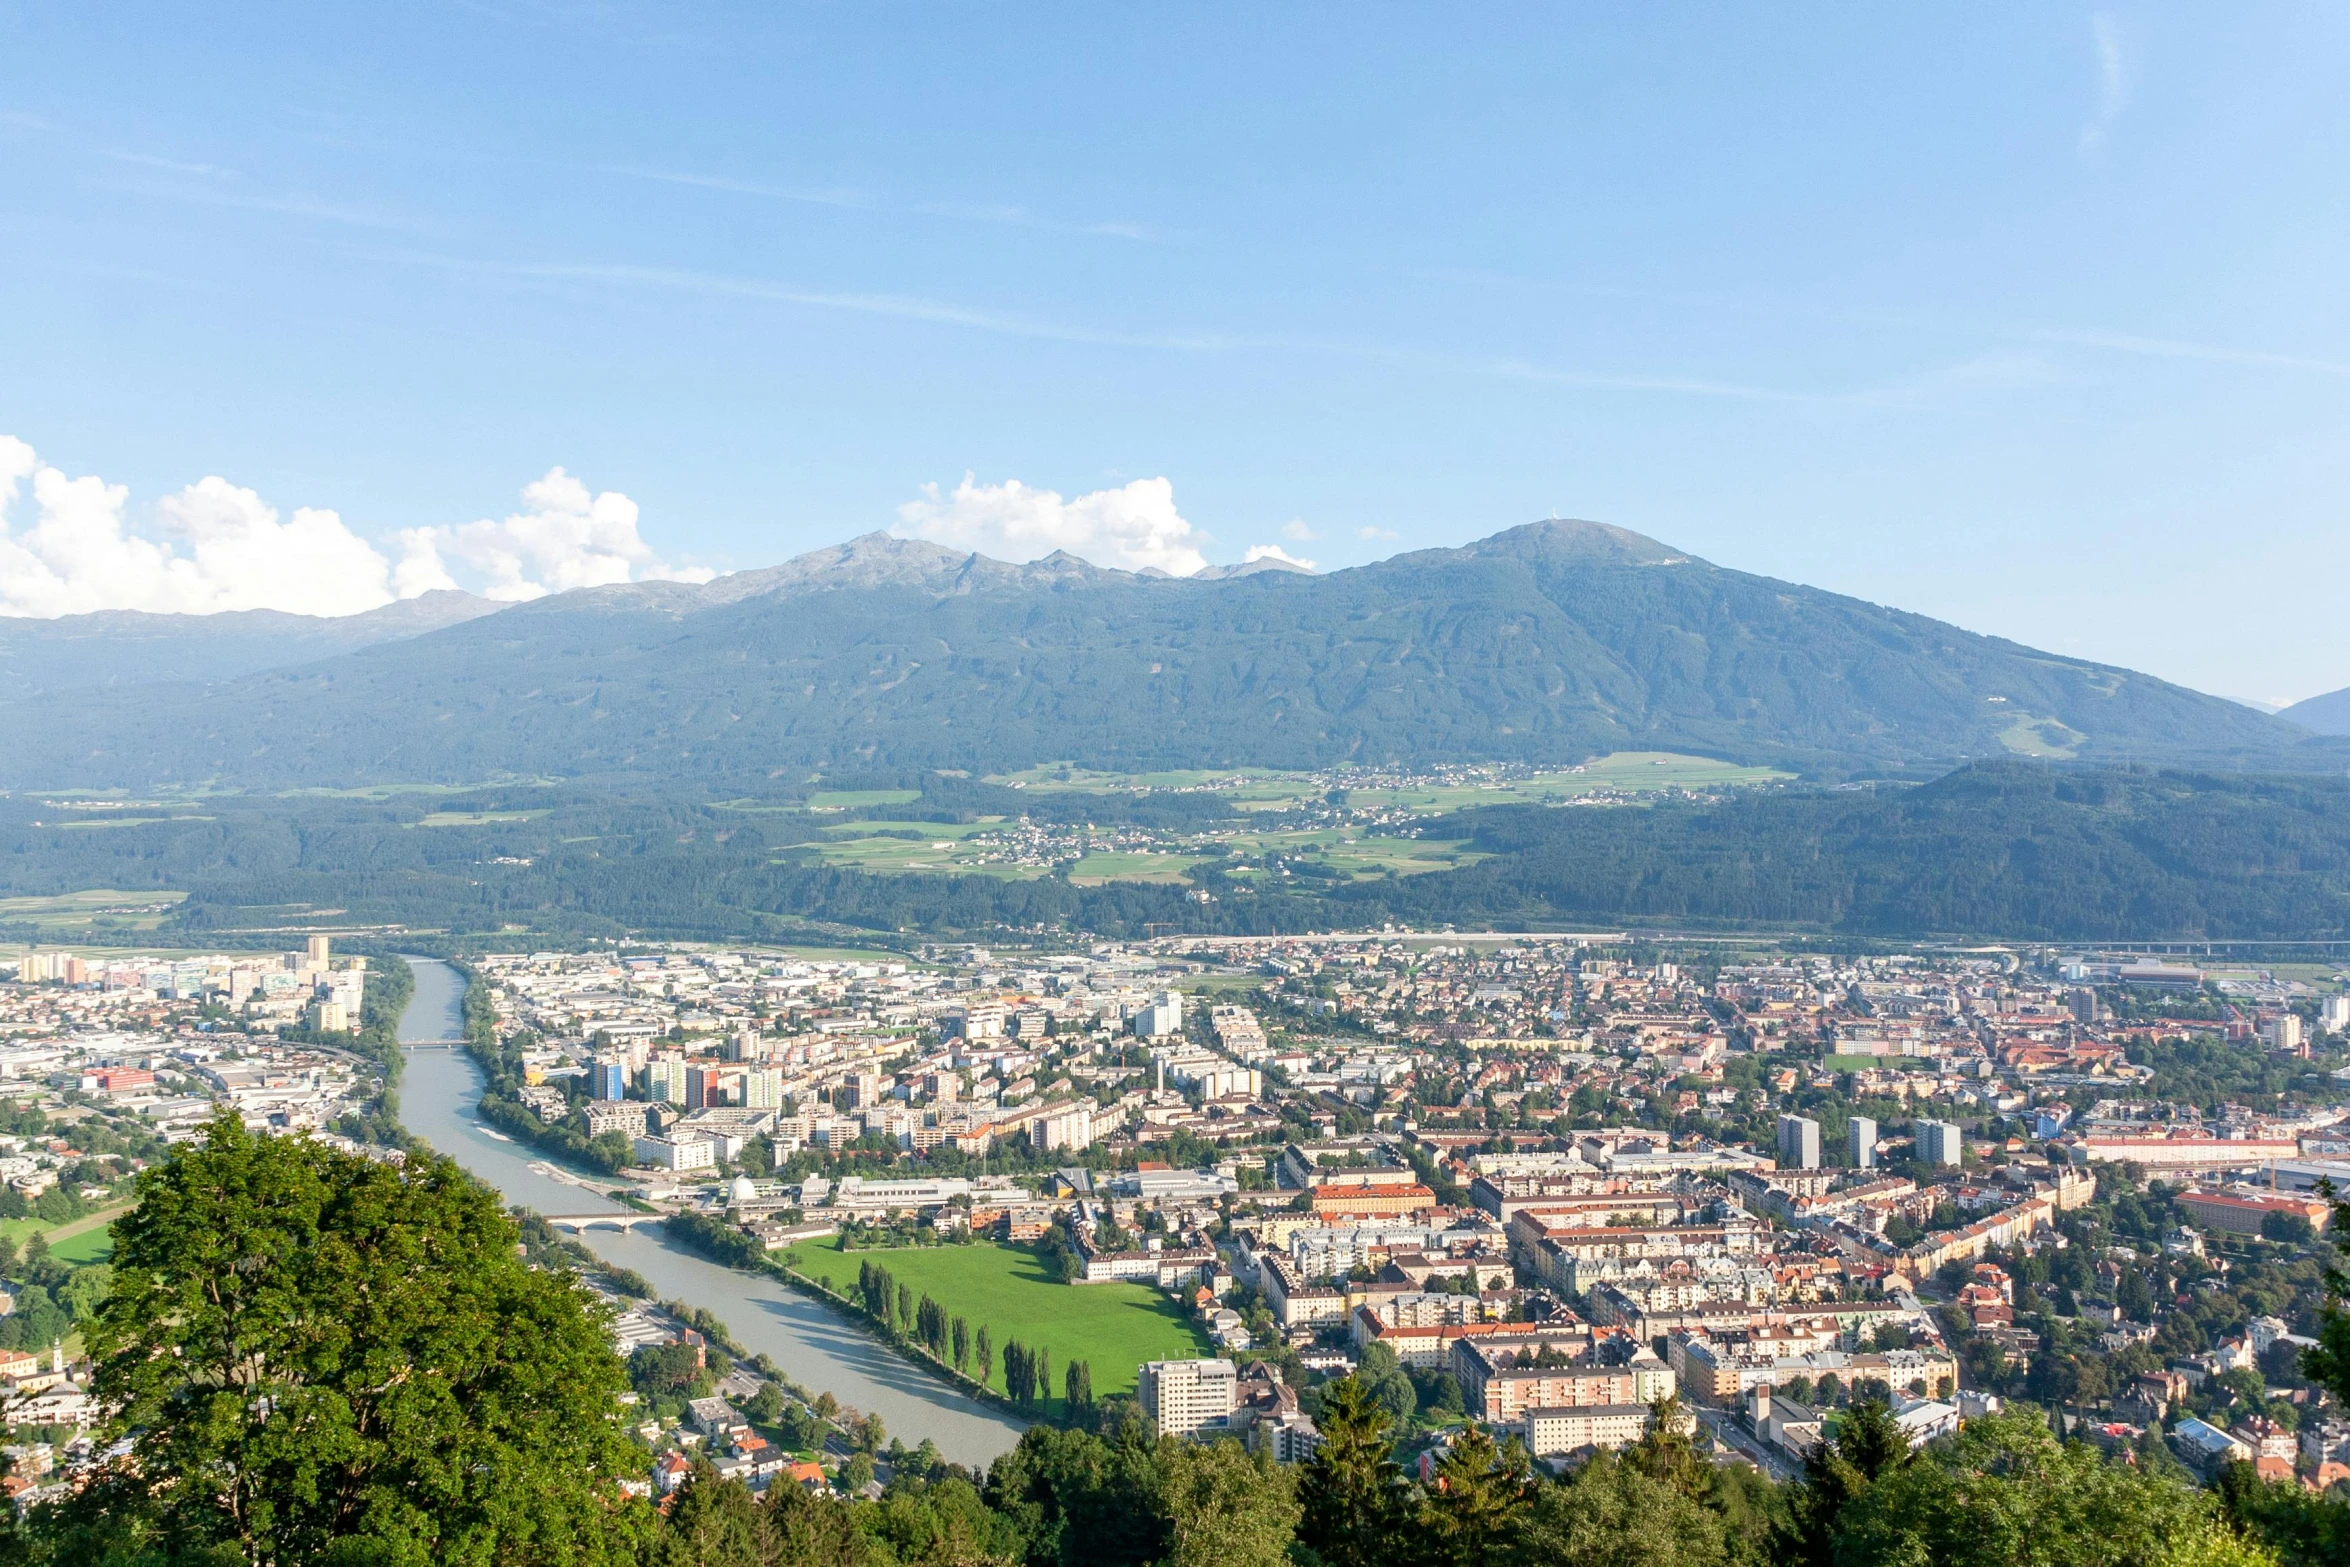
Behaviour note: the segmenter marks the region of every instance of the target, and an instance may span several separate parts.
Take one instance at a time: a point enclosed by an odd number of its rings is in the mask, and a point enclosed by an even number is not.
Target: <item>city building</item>
[[[1820,1126],[1816,1120],[1791,1114],[1783,1114],[1778,1117],[1777,1130],[1778,1163],[1782,1169],[1817,1169],[1820,1165]]]
[[[638,1137],[633,1148],[639,1165],[676,1172],[694,1169],[714,1168],[717,1162],[717,1148],[708,1138],[699,1135],[671,1136],[662,1135]]]
[[[1134,1034],[1151,1037],[1180,1034],[1183,1030],[1183,999],[1180,992],[1169,990],[1152,997],[1151,1002],[1135,1011],[1130,1025]]]
[[[1879,1131],[1877,1122],[1870,1117],[1852,1116],[1848,1123],[1848,1146],[1851,1162],[1855,1168],[1868,1169],[1876,1166]]]
[[[1229,1359],[1150,1361],[1139,1368],[1137,1392],[1141,1406],[1161,1436],[1192,1436],[1211,1425],[1226,1423],[1237,1408],[1238,1369]]]
[[[1919,1120],[1913,1124],[1916,1157],[1922,1162],[1939,1167],[1956,1167],[1962,1163],[1962,1130],[1953,1123],[1936,1120]]]

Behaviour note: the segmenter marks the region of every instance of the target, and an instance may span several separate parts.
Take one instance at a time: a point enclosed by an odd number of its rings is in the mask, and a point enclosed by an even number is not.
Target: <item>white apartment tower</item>
[[[1161,1436],[1192,1436],[1205,1427],[1228,1418],[1237,1409],[1237,1367],[1228,1359],[1153,1361],[1139,1368],[1137,1390],[1142,1407]]]
[[[1916,1157],[1927,1164],[1942,1167],[1956,1167],[1962,1163],[1962,1130],[1954,1123],[1932,1120],[1921,1120],[1914,1123],[1913,1129],[1916,1146]]]
[[[1790,1114],[1778,1116],[1777,1127],[1778,1166],[1783,1169],[1816,1169],[1820,1167],[1820,1127],[1816,1120]]]

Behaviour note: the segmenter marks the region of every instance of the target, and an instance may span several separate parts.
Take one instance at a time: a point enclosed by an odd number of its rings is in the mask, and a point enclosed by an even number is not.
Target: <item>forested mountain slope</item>
[[[198,615],[110,611],[46,619],[0,617],[0,700],[162,682],[219,681],[417,636],[500,610],[505,606],[455,590],[439,590],[356,615],[328,618],[257,609]]]
[[[0,711],[25,741],[0,756],[0,786],[224,784],[256,787],[528,777],[749,782],[850,767],[1006,769],[1067,757],[1098,767],[1276,766],[1488,760],[1567,762],[1623,748],[1675,750],[1792,767],[1814,776],[1931,775],[1970,757],[2008,755],[2289,765],[2318,740],[2279,720],[2130,671],[2060,657],[1857,600],[1712,566],[1638,535],[1589,523],[1547,523],[1320,577],[1268,572],[1201,582],[1108,571],[1064,556],[1017,567],[876,534],[775,569],[697,586],[663,583],[575,592],[300,669],[120,692],[100,701],[40,699]]]

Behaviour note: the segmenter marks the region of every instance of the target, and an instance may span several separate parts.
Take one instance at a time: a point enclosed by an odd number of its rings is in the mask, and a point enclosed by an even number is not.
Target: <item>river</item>
[[[927,1436],[946,1459],[979,1467],[1015,1444],[1023,1426],[951,1390],[818,1302],[772,1279],[723,1267],[670,1244],[655,1227],[632,1231],[588,1230],[578,1238],[600,1257],[644,1275],[661,1298],[687,1301],[717,1314],[743,1348],[768,1354],[782,1371],[811,1392],[830,1392],[843,1402],[882,1418],[886,1431],[914,1446]],[[573,1184],[532,1150],[486,1127],[474,1112],[483,1085],[479,1069],[461,1049],[407,1049],[399,1099],[402,1122],[412,1132],[517,1203],[545,1213],[574,1214],[624,1211],[598,1188]],[[461,1038],[463,977],[439,960],[409,958],[417,986],[399,1027],[404,1045]]]

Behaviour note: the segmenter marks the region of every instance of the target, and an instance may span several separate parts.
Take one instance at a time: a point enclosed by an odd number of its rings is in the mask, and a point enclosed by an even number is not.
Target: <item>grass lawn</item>
[[[114,1245],[109,1226],[101,1224],[51,1243],[51,1252],[59,1261],[78,1265],[110,1260]]]
[[[158,926],[166,910],[187,898],[185,891],[93,889],[53,896],[0,898],[0,918],[8,922],[80,930],[94,925],[145,930]]]
[[[1255,858],[1312,856],[1329,869],[1359,880],[1392,871],[1401,876],[1452,869],[1485,856],[1456,841],[1412,839],[1365,834],[1358,830],[1324,829],[1307,831],[1239,833],[1230,840],[1235,851]]]
[[[968,823],[921,823],[880,820],[852,822],[832,830],[827,839],[811,846],[827,864],[842,865],[869,873],[924,872],[986,875],[1004,879],[1033,879],[1045,874],[1044,867],[1015,865],[1001,858],[1005,851],[1001,844],[968,844],[966,840],[1001,828],[1004,818],[990,816]]]
[[[1049,1275],[1036,1255],[1027,1249],[993,1244],[840,1252],[838,1236],[793,1246],[786,1254],[792,1268],[853,1295],[860,1263],[869,1260],[887,1268],[898,1281],[937,1300],[950,1312],[989,1329],[997,1357],[993,1386],[1002,1390],[1001,1348],[1010,1339],[1049,1352],[1056,1396],[1065,1367],[1074,1359],[1090,1362],[1095,1396],[1133,1392],[1138,1365],[1156,1359],[1194,1358],[1211,1352],[1206,1343],[1163,1292],[1140,1284],[1065,1285]]]
[[[1862,1071],[1897,1066],[1904,1058],[1897,1056],[1882,1056],[1871,1054],[1840,1053],[1826,1057],[1825,1066],[1832,1071]]]
[[[114,1219],[129,1211],[131,1204],[121,1203],[52,1227],[37,1218],[0,1221],[0,1233],[16,1244],[20,1251],[35,1232],[46,1232],[52,1253],[61,1260],[74,1263],[102,1260],[111,1254],[112,1242],[108,1227]]]
[[[1085,854],[1070,871],[1069,879],[1073,885],[1088,886],[1114,881],[1178,884],[1186,880],[1186,873],[1200,862],[1200,857],[1177,854],[1104,851]]]
[[[922,797],[920,789],[879,789],[875,790],[818,790],[808,795],[808,809],[823,811],[849,808],[913,803]]]

